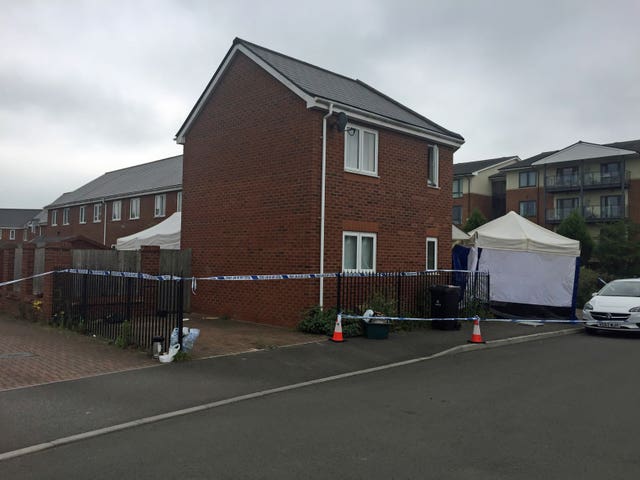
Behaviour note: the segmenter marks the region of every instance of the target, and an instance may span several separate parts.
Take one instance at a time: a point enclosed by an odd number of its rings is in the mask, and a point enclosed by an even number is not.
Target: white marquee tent
[[[548,307],[566,307],[575,308],[575,297],[580,251],[579,241],[564,237],[534,223],[511,211],[505,215],[477,228],[469,233],[473,247],[469,256],[469,268],[490,272],[490,301],[536,305]]]
[[[181,212],[176,212],[160,223],[143,231],[124,237],[118,238],[116,244],[116,250],[137,250],[144,245],[156,245],[163,249],[180,249],[181,221]]]

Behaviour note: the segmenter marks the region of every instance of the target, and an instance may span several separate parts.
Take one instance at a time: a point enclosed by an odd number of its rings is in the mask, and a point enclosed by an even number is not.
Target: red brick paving
[[[159,365],[148,353],[131,349],[124,350],[108,344],[105,340],[12,317],[4,312],[0,312],[0,391],[15,388],[67,380]],[[316,336],[308,335],[282,328],[229,320],[199,317],[195,315],[183,325],[193,328],[199,328],[201,333],[191,354],[193,359],[198,359],[259,349],[324,340]]]

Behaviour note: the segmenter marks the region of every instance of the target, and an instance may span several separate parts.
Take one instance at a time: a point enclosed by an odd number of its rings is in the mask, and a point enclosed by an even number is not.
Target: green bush
[[[337,312],[335,308],[329,308],[323,309],[319,306],[315,306],[307,311],[304,317],[298,324],[298,330],[308,333],[328,335],[332,335],[334,331],[337,316]],[[342,329],[344,337],[350,337],[359,336],[363,334],[361,319],[350,319],[342,318]]]
[[[582,308],[587,301],[592,298],[592,294],[600,290],[602,286],[598,281],[598,277],[608,280],[603,275],[593,270],[586,267],[581,267],[580,271],[577,298],[577,308]]]

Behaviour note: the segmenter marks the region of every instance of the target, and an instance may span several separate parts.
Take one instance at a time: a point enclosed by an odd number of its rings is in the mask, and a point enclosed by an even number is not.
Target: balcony
[[[548,192],[570,191],[577,191],[581,189],[607,189],[627,187],[629,183],[630,172],[626,170],[625,174],[619,173],[586,172],[582,175],[577,174],[548,176],[545,179],[545,187]]]
[[[610,222],[628,218],[628,206],[589,206],[573,208],[546,209],[546,223],[551,224],[556,224],[560,223],[574,211],[577,210],[584,218],[587,223],[591,223]]]

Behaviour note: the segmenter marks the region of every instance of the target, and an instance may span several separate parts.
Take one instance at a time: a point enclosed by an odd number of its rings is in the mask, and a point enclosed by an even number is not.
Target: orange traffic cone
[[[482,340],[482,338],[480,330],[479,318],[475,316],[472,335],[470,340],[467,341],[470,343],[481,343],[479,344],[485,343],[487,343]]]
[[[334,331],[333,336],[330,340],[334,342],[342,342],[344,341],[342,332],[341,315],[342,314],[338,314],[336,322]]]

